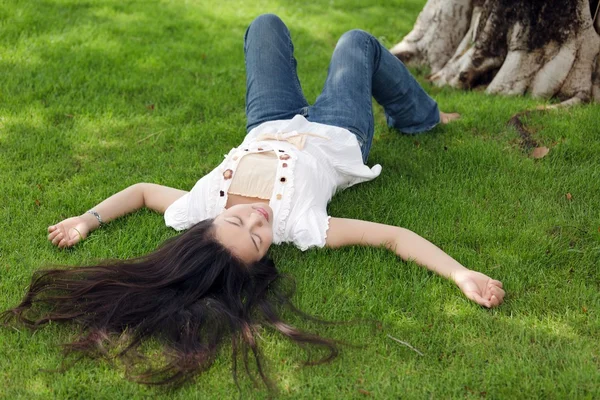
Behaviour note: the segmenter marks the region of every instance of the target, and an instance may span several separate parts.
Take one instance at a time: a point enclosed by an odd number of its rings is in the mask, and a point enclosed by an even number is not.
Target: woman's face
[[[267,203],[254,203],[252,204],[241,204],[233,206],[225,210],[213,220],[213,224],[215,227],[217,240],[232,252],[236,256],[247,263],[251,263],[262,259],[266,254],[272,242],[273,234],[273,229],[272,225],[273,217],[273,212]]]

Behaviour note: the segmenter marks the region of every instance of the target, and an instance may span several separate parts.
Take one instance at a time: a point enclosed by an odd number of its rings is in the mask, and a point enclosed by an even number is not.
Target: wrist
[[[458,285],[461,279],[465,272],[471,271],[467,268],[461,265],[461,266],[455,269],[450,273],[449,280],[453,281],[454,283]]]
[[[100,225],[100,223],[97,218],[93,215],[89,213],[86,212],[79,217],[83,219],[90,231],[97,229]]]

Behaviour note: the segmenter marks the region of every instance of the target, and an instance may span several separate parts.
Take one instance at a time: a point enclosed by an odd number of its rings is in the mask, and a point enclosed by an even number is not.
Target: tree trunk
[[[398,44],[391,49],[392,53],[408,64],[428,65],[431,69],[430,80],[439,85],[446,85],[466,89],[488,84],[486,92],[511,95],[529,93],[535,97],[559,97],[569,104],[594,100],[600,102],[600,16],[596,16],[600,0],[428,0],[418,18],[412,31]]]

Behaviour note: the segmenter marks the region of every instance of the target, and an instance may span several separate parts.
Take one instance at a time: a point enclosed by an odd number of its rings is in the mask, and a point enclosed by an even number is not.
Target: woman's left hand
[[[457,285],[465,295],[469,299],[479,304],[488,308],[495,307],[502,304],[505,292],[502,288],[502,283],[489,277],[485,274],[467,269],[455,272],[453,276],[453,279]]]

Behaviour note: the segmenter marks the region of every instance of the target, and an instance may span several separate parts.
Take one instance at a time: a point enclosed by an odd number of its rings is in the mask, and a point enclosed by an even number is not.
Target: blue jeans
[[[296,68],[297,63],[293,53],[294,49],[289,30],[279,17],[267,13],[256,18],[246,30],[244,46],[247,84],[246,99],[247,131],[266,121],[292,118],[299,113],[311,121],[345,128],[355,134],[361,147],[364,162],[366,162],[371,146],[374,130],[374,122],[372,108],[372,96],[384,108],[388,125],[408,134],[412,134],[429,130],[440,122],[438,105],[422,88],[402,63],[371,35],[361,30],[351,30],[340,37],[332,56],[324,89],[311,107],[303,95]]]

